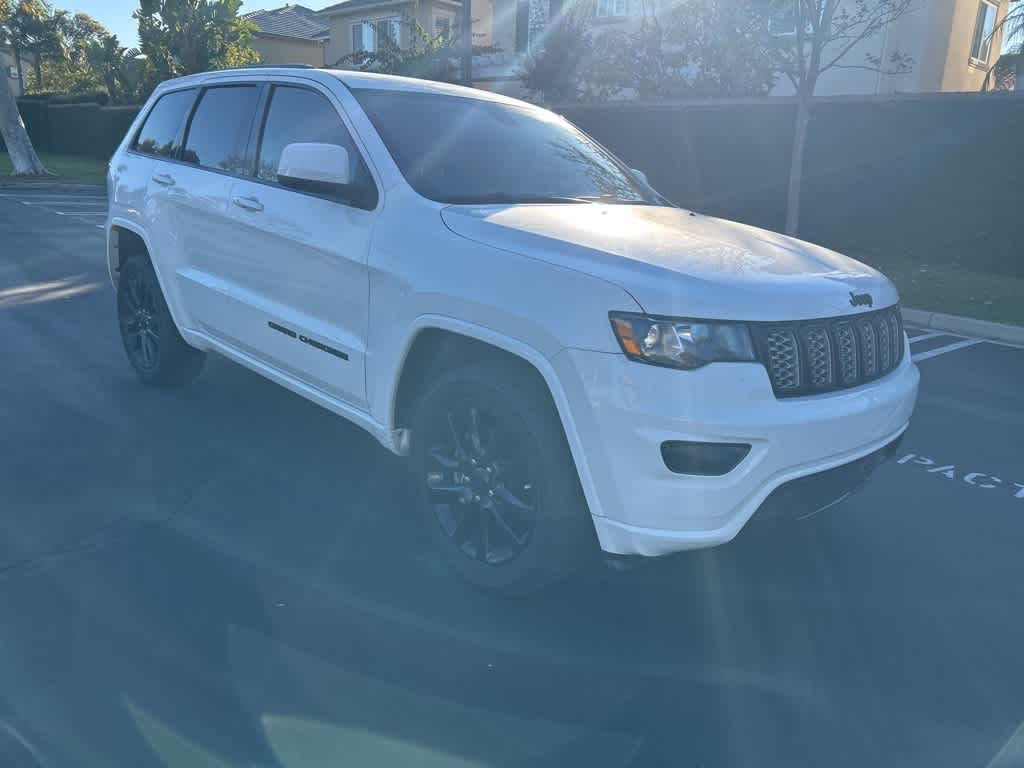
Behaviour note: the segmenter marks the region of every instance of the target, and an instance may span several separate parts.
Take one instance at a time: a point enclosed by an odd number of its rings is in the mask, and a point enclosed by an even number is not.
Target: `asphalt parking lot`
[[[525,601],[494,601],[449,577],[408,515],[401,464],[353,426],[240,368],[213,358],[196,384],[182,393],[142,389],[122,356],[104,262],[102,193],[89,189],[0,187],[0,647],[0,765],[66,766],[675,766],[901,766],[1002,768],[1024,765],[1024,476],[1022,456],[1024,349],[910,329],[923,380],[918,410],[897,459],[882,467],[864,491],[835,510],[627,574],[593,574]]]

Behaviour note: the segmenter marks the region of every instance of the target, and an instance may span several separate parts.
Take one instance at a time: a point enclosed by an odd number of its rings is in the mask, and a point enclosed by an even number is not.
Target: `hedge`
[[[105,107],[95,103],[63,104],[50,100],[26,98],[18,101],[19,109],[36,151],[90,156],[103,160],[108,160],[124,136],[139,110],[139,106]],[[0,150],[4,148],[0,140]]]
[[[813,107],[805,159],[800,236],[855,254],[883,256],[889,251],[927,263],[944,263],[1024,277],[1024,251],[1018,243],[1020,225],[1019,178],[1011,171],[1024,147],[1024,93],[936,94],[883,97],[836,97],[817,100]],[[562,107],[560,111],[631,164],[645,172],[655,187],[681,205],[777,230],[783,227],[795,102],[778,98],[650,105],[627,104]]]
[[[800,235],[838,249],[879,256],[891,251],[929,263],[953,263],[988,271],[1024,276],[1024,256],[1016,238],[1020,226],[1019,179],[1013,174],[1024,135],[1024,93],[1003,92],[986,94],[935,94],[880,97],[837,97],[815,100],[808,135]],[[778,230],[783,227],[795,105],[790,99],[767,98],[652,105],[628,104],[567,106],[558,110],[647,175],[655,187],[684,206]],[[24,99],[18,103],[37,150],[109,158],[137,113],[139,107],[102,107],[96,104],[64,105]]]

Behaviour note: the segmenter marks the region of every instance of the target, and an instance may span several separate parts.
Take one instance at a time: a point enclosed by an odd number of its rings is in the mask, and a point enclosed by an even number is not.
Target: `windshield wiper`
[[[669,207],[678,207],[669,200],[658,193],[654,192],[655,199],[625,199],[612,194],[597,195],[591,196],[583,196],[579,199],[597,203],[627,205]]]
[[[591,203],[598,202],[598,198],[554,195],[521,195],[496,193],[496,194],[481,195],[451,196],[444,199],[446,203],[455,205],[515,204],[570,203]]]

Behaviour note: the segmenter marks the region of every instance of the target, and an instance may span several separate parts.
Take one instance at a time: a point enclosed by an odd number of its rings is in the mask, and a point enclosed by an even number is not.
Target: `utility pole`
[[[460,19],[461,75],[462,82],[467,86],[472,85],[472,15],[471,0],[461,0]]]

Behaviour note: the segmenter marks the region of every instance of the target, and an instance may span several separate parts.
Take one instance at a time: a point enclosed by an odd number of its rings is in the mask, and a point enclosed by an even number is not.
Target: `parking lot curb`
[[[911,326],[978,338],[995,340],[1015,344],[1024,345],[1024,326],[997,323],[978,319],[909,308],[904,308],[902,312],[905,322]]]

